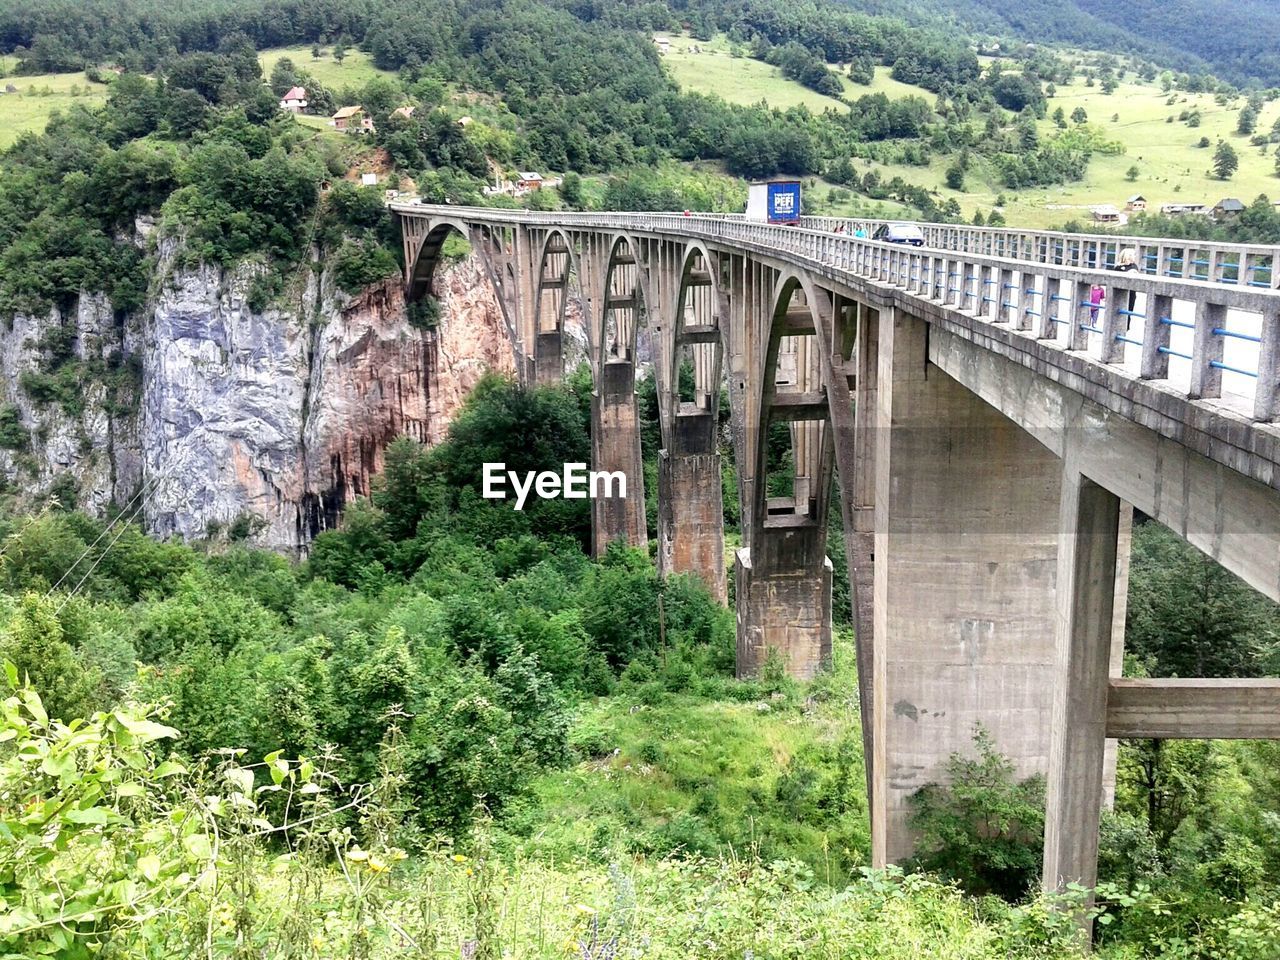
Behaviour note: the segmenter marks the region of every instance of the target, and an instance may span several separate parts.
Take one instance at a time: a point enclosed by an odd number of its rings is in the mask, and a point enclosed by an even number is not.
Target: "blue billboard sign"
[[[767,186],[767,220],[773,223],[785,223],[797,221],[801,214],[801,184],[795,180],[787,182],[770,182]]]

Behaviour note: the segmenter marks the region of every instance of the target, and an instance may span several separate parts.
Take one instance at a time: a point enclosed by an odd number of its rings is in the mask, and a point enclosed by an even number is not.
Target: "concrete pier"
[[[830,663],[832,638],[831,615],[833,568],[825,553],[825,538],[817,536],[818,530],[802,529],[774,532],[750,548],[738,549],[735,559],[735,591],[737,626],[736,672],[739,678],[757,676],[773,651],[780,657],[788,675],[809,680]]]
[[[1023,777],[1047,770],[1052,681],[1055,661],[1054,605],[1059,513],[1043,506],[1059,500],[1061,468],[1057,458],[1028,434],[927,361],[927,323],[903,311],[880,317],[877,390],[874,597],[874,703],[873,862],[898,862],[912,853],[908,799],[921,786],[944,779],[947,759],[954,752],[971,753],[974,730],[981,724]]]
[[[647,544],[644,483],[638,414],[635,393],[634,363],[619,359],[601,364],[599,388],[592,399],[592,469],[598,471],[622,472],[627,480],[627,497],[592,499],[593,556],[602,556],[612,542],[620,540],[628,545],[642,547]]]

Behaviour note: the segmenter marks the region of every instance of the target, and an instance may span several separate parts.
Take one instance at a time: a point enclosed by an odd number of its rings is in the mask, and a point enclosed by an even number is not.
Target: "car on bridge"
[[[878,226],[871,239],[881,241],[904,244],[920,247],[924,245],[924,234],[920,227],[916,224],[908,222],[892,222]]]

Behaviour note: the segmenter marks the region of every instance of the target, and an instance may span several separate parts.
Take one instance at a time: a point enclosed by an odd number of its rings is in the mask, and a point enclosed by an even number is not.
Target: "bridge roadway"
[[[1120,678],[1131,509],[1160,521],[1273,599],[1280,600],[1280,291],[1274,290],[1274,249],[1151,241],[1161,273],[1107,271],[1117,239],[924,225],[931,246],[912,248],[860,239],[813,219],[794,229],[708,215],[547,213],[398,203],[410,297],[428,294],[443,241],[454,230],[468,238],[495,286],[522,381],[551,382],[563,375],[561,341],[570,300],[584,309],[594,384],[592,423],[594,468],[626,471],[629,499],[592,502],[595,549],[619,538],[640,546],[647,541],[635,384],[639,337],[650,340],[660,416],[658,560],[660,571],[696,573],[722,600],[726,595],[717,418],[720,390],[728,390],[744,539],[734,558],[738,673],[749,676],[776,655],[796,677],[812,676],[830,655],[831,568],[825,542],[831,495],[838,492],[851,585],[875,864],[910,855],[909,798],[921,785],[946,779],[946,760],[982,725],[1022,775],[1047,775],[1045,886],[1095,882],[1098,820],[1114,770],[1113,737],[1280,737],[1280,682]],[[1177,248],[1184,263],[1208,259],[1212,268],[1198,280],[1168,275]],[[790,456],[778,453],[778,425],[785,424]],[[1105,304],[1090,302],[1092,286],[1106,286]]]

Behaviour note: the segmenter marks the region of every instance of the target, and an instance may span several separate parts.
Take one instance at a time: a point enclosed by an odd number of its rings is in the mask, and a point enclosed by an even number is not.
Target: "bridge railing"
[[[1140,273],[1177,279],[1192,279],[1264,289],[1280,289],[1280,245],[1240,244],[1188,239],[1144,237],[1112,234],[1084,234],[948,224],[919,223],[928,247],[1050,264],[1105,269],[1116,267],[1124,250],[1133,249]],[[821,217],[802,217],[799,226],[821,232],[839,229],[852,234],[861,227],[869,237],[878,226],[894,221]]]
[[[1172,277],[1151,272],[1107,270],[1076,246],[1064,257],[1015,258],[1009,245],[962,241],[963,231],[950,237],[954,245],[915,247],[874,241],[845,233],[749,222],[740,217],[674,214],[564,213],[392,204],[402,216],[449,217],[477,223],[546,224],[692,239],[752,253],[824,274],[835,280],[861,281],[893,289],[909,309],[912,298],[1013,330],[1066,351],[1081,353],[1139,379],[1162,381],[1184,397],[1220,401],[1257,421],[1272,422],[1280,415],[1280,291],[1201,277]],[[1078,238],[1064,234],[1029,234],[1034,237]]]

